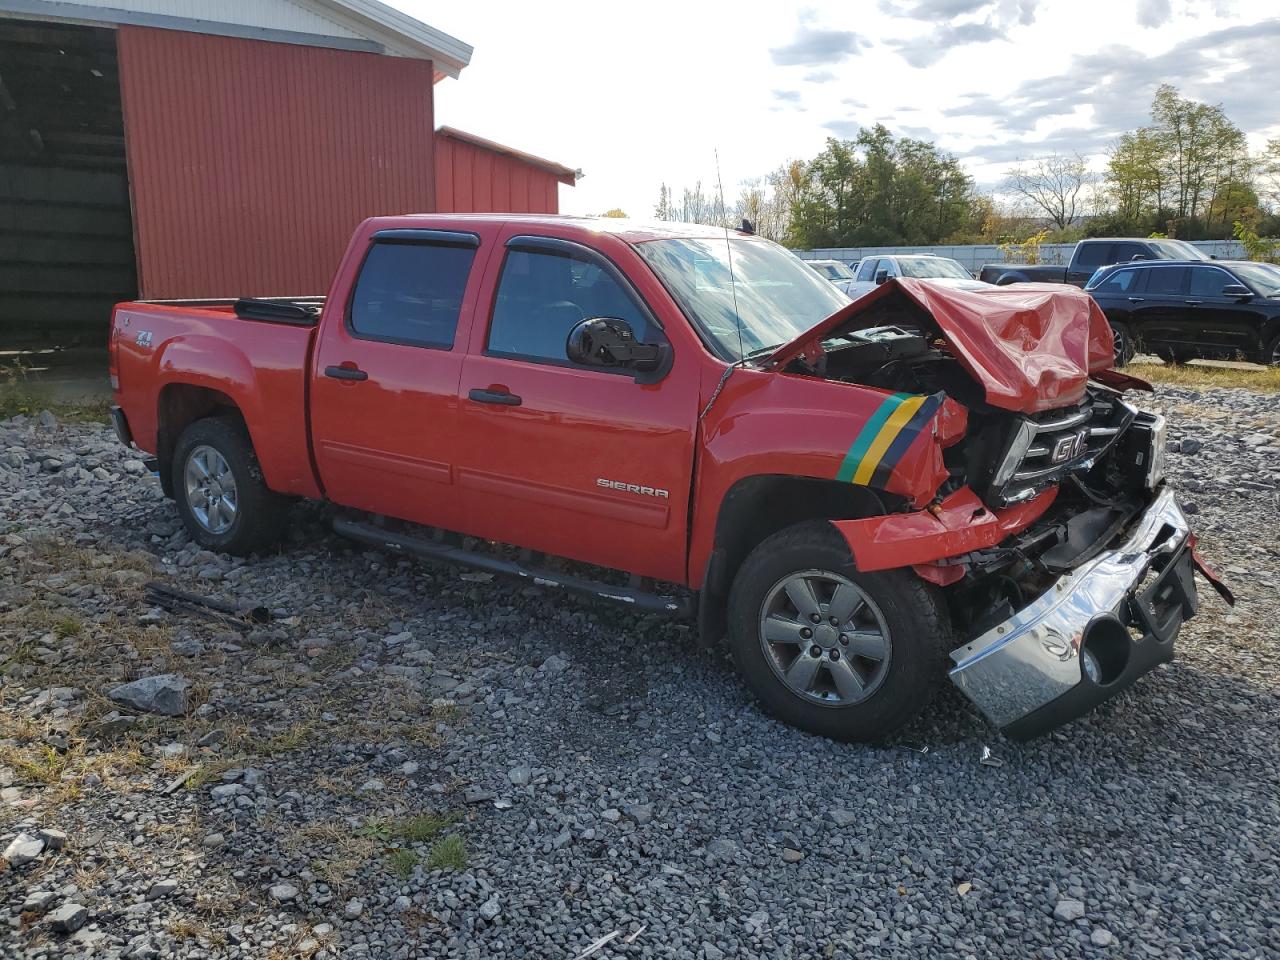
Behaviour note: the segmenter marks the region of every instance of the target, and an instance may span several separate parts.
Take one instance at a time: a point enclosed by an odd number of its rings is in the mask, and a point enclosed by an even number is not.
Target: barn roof
[[[473,47],[378,0],[0,0],[0,17],[14,17],[107,26],[132,25],[353,50],[432,61],[436,80],[456,76],[468,65]]]

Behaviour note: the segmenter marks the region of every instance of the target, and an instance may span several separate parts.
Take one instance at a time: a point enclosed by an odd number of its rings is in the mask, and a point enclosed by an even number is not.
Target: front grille
[[[1087,472],[1127,428],[1135,415],[1135,410],[1113,395],[1092,391],[1085,401],[1079,405],[1016,419],[1011,426],[1007,442],[992,479],[988,500],[995,506],[1006,506],[1024,501],[1069,475]]]

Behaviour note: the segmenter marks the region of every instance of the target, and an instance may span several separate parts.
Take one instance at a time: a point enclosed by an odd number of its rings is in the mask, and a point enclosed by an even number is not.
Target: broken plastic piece
[[[993,767],[999,767],[1003,766],[1003,760],[993,755],[989,746],[983,745],[980,758],[980,764]]]

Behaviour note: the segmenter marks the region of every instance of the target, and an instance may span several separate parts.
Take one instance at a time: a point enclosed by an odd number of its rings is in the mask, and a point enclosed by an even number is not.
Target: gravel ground
[[[699,650],[687,625],[635,617],[358,549],[326,533],[324,510],[304,504],[282,554],[246,563],[195,550],[143,465],[97,426],[61,426],[48,417],[0,423],[0,843],[0,957],[349,957],[580,958],[601,940],[595,957],[1272,957],[1280,953],[1280,546],[1280,401],[1273,395],[1164,389],[1156,401],[1173,417],[1170,469],[1213,561],[1237,590],[1234,612],[1204,589],[1202,614],[1180,636],[1180,657],[1086,719],[1028,746],[1002,741],[950,690],[896,747],[838,746],[763,717],[735,678],[723,650]],[[154,608],[143,593],[149,580],[275,610],[273,622],[250,629]]]

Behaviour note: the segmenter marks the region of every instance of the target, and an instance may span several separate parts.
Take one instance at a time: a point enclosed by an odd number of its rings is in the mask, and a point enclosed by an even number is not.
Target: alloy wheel
[[[814,569],[788,575],[771,588],[762,604],[759,625],[760,644],[770,668],[791,692],[810,702],[829,707],[846,707],[866,700],[881,686],[888,672],[892,648],[891,639],[883,615],[872,600],[853,582],[834,572]]]
[[[187,504],[198,525],[214,535],[225,533],[235,522],[238,510],[238,494],[234,476],[225,457],[210,445],[200,445],[192,449],[187,458],[184,471]]]

